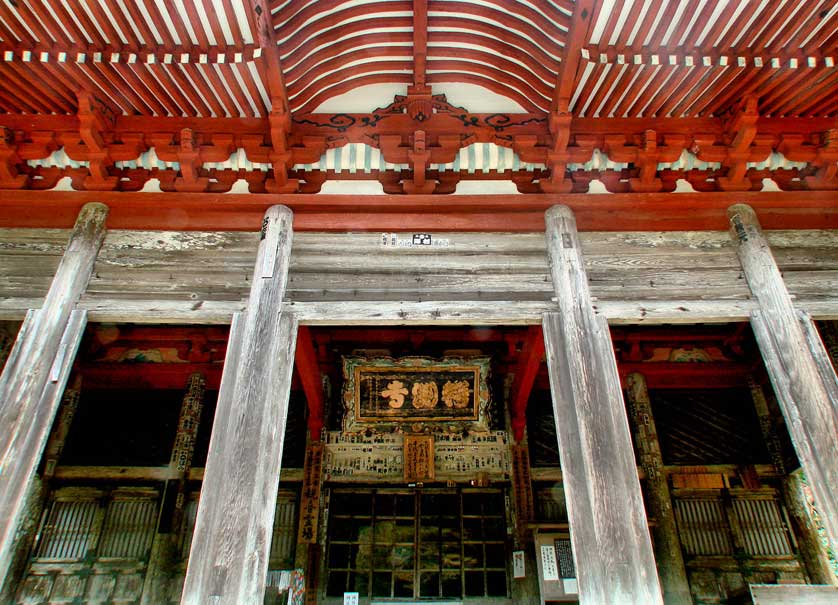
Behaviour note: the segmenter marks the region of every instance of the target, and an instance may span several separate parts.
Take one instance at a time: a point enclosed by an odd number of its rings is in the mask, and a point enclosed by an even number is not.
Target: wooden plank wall
[[[548,305],[553,295],[543,234],[446,233],[450,247],[409,249],[381,248],[379,233],[335,234],[304,232],[295,237],[287,294],[288,301],[517,301]],[[124,309],[127,317],[150,301],[160,301],[159,322],[174,321],[175,317],[208,323],[229,322],[230,313],[243,308],[258,242],[258,233],[113,231],[108,233],[80,307],[91,310],[91,320],[97,321],[97,312],[111,307]],[[725,232],[589,232],[580,234],[595,307],[622,302],[672,304],[719,303],[734,308],[748,302],[749,294],[732,242]],[[832,317],[838,306],[838,231],[769,231],[766,235],[798,307],[810,310],[816,319]],[[39,306],[66,243],[66,230],[0,230],[0,319],[19,319],[28,307]]]

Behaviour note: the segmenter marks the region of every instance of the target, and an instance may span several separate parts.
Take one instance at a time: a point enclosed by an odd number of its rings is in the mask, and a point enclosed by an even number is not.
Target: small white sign
[[[345,592],[344,594],[343,605],[359,605],[359,592]]]
[[[513,551],[513,564],[514,578],[522,578],[526,577],[525,568],[525,555],[523,550]]]
[[[543,577],[544,581],[556,581],[560,579],[559,577],[555,547],[552,545],[541,545],[541,553]]]
[[[392,249],[419,248],[446,248],[450,247],[450,240],[447,238],[441,238],[429,233],[412,233],[408,234],[390,233],[381,233],[380,247]]]

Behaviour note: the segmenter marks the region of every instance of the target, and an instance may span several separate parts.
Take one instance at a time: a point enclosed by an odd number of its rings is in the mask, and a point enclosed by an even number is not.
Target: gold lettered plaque
[[[434,359],[413,357],[409,358],[370,358],[344,357],[344,400],[345,406],[344,431],[362,430],[370,426],[426,424],[435,422],[460,423],[465,427],[484,431],[489,429],[489,390],[487,384],[490,358],[454,358]]]
[[[404,436],[404,481],[411,482],[429,481],[435,479],[434,452],[434,438],[430,435],[408,435]]]

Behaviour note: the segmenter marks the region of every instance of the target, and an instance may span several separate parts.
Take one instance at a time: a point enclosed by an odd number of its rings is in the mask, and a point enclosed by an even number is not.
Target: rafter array
[[[263,116],[270,106],[260,72],[260,49],[254,45],[253,15],[242,3],[214,0],[162,3],[146,0],[123,2],[100,0],[66,2],[60,1],[0,3],[0,111],[9,113],[74,114],[77,108],[76,96],[80,90],[89,90],[115,115],[135,115],[220,117]]]
[[[782,0],[775,2],[749,2],[741,0],[714,0],[643,2],[628,0],[604,0],[587,44],[582,49],[586,65],[576,79],[571,109],[575,115],[628,117],[645,116],[721,116],[744,96],[758,97],[763,116],[834,116],[838,110],[835,88],[838,83],[838,7],[830,0]]]
[[[167,3],[156,0],[22,0],[0,4],[0,188],[48,188],[66,175],[79,190],[135,191],[155,177],[166,191],[226,191],[243,178],[251,192],[315,192],[325,180],[346,176],[329,158],[343,148],[380,158],[351,178],[378,178],[388,193],[448,193],[459,179],[475,178],[473,168],[459,161],[480,144],[513,158],[490,169],[489,174],[515,182],[523,192],[582,192],[597,178],[611,191],[671,191],[682,178],[698,190],[757,191],[767,171],[782,189],[837,189],[838,178],[838,7],[828,0],[576,0],[183,0]],[[474,84],[509,102],[510,111],[489,115],[454,106],[436,91],[451,83]],[[369,99],[370,114],[317,111],[370,83],[402,87],[394,99]]]

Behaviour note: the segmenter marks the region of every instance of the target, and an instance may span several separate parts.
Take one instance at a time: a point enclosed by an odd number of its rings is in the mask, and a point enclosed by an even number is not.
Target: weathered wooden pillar
[[[648,505],[657,522],[653,531],[657,566],[665,604],[670,605],[691,605],[692,599],[671,499],[668,479],[663,470],[663,459],[645,377],[639,373],[631,373],[626,378],[626,389],[628,407],[634,429],[635,441],[639,456],[639,462],[645,476]]]
[[[571,537],[579,580],[580,604],[618,603],[625,604],[662,604],[662,599],[613,349],[606,320],[594,313],[573,212],[567,207],[555,206],[545,214],[547,243],[558,313],[545,313],[543,326],[563,477],[567,500]]]
[[[16,535],[14,549],[6,577],[6,583],[0,590],[0,603],[11,603],[21,581],[27,570],[31,550],[35,542],[45,502],[50,492],[51,482],[79,401],[81,377],[76,375],[72,383],[64,389],[59,409],[42,456],[43,468],[42,476],[35,475],[31,478],[25,501],[23,516]]]
[[[265,215],[248,304],[242,318],[233,322],[212,433],[185,584],[181,603],[193,605],[223,604],[234,605],[262,603],[274,519],[287,406],[294,359],[297,325],[294,315],[280,313],[287,279],[292,237],[292,212],[284,206],[272,206]]]
[[[753,210],[748,205],[738,204],[727,209],[731,224],[731,235],[738,245],[738,252],[745,276],[758,308],[751,316],[751,324],[792,440],[822,515],[825,530],[831,541],[833,549],[838,549],[838,465],[838,411],[829,394],[835,392],[836,378],[833,370],[818,362],[812,350],[822,359],[827,356],[819,339],[815,343],[807,337]]]
[[[73,310],[89,281],[97,254],[105,235],[105,224],[108,208],[102,204],[90,203],[82,208],[70,236],[68,244],[41,309],[28,314],[0,378],[0,581],[6,575],[17,529],[23,513],[25,496],[43,450],[86,323],[86,313]]]

